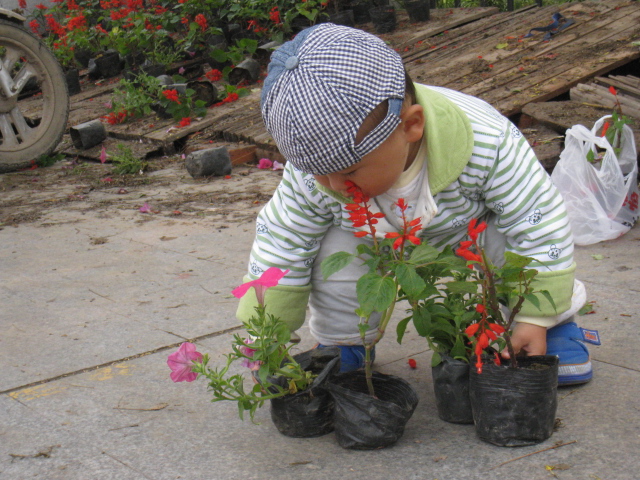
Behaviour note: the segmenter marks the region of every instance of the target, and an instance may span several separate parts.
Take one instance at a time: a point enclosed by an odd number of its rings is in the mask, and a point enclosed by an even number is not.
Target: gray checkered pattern
[[[265,80],[262,95],[262,115],[266,126],[284,157],[301,171],[317,175],[332,173],[346,168],[360,161],[362,157],[376,148],[390,135],[400,122],[399,115],[404,96],[405,82],[404,67],[400,56],[377,37],[357,29],[326,23],[304,30],[293,40],[284,44],[272,54],[268,76]],[[385,100],[389,100],[389,109],[385,119],[356,146],[355,136],[364,119],[374,108]]]

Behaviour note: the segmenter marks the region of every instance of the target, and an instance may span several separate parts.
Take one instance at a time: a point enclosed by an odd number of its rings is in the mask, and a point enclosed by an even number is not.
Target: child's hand
[[[516,355],[521,351],[525,352],[529,355],[542,355],[546,354],[546,338],[547,328],[532,324],[524,323],[517,323],[514,328],[511,340]],[[506,359],[510,358],[506,348],[501,352],[501,356]]]

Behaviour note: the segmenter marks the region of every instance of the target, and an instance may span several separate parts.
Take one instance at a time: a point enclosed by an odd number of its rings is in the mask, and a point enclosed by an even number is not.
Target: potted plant
[[[469,225],[470,240],[462,243],[456,252],[478,268],[473,269],[475,281],[479,286],[477,311],[480,315],[478,320],[466,328],[467,335],[471,338],[474,352],[471,362],[469,390],[476,432],[482,440],[501,446],[520,446],[538,443],[550,437],[554,427],[557,402],[558,357],[547,355],[516,357],[511,341],[513,321],[526,299],[538,307],[540,294],[554,307],[554,302],[549,292],[535,290],[534,281],[538,271],[528,267],[534,259],[509,252],[505,252],[505,264],[499,268],[492,263],[478,243],[478,234],[486,228],[485,222],[478,224],[474,218]],[[509,353],[509,361],[505,363],[498,352],[505,347]],[[502,306],[509,306],[508,316]]]
[[[433,353],[431,362],[434,393],[439,417],[447,422],[464,424],[473,423],[473,418],[469,395],[469,361],[472,351],[468,336],[464,330],[480,315],[476,310],[477,296],[477,286],[467,281],[473,273],[466,266],[466,262],[460,257],[451,258],[449,246],[441,255],[448,259],[447,263],[433,263],[417,270],[427,284],[436,285],[431,291],[424,290],[424,298],[414,299],[410,302],[409,316],[398,323],[397,330],[398,343],[401,343],[408,323],[412,323],[417,333],[426,339]]]
[[[197,351],[195,345],[189,342],[183,343],[177,351],[170,355],[167,362],[172,371],[171,378],[174,382],[193,381],[199,377],[207,378],[209,391],[213,394],[213,402],[226,400],[237,402],[240,419],[247,410],[252,420],[256,412],[267,400],[271,401],[271,418],[280,432],[291,437],[312,437],[326,434],[333,430],[333,400],[326,390],[325,385],[329,377],[339,370],[339,349],[316,350],[295,356],[291,353],[290,330],[284,322],[266,312],[264,297],[267,289],[276,285],[288,271],[271,268],[264,272],[259,279],[245,283],[231,292],[238,298],[244,296],[253,287],[257,298],[256,314],[244,323],[245,336],[235,335],[231,346],[232,352],[226,356],[226,365],[221,368],[210,368],[210,357]],[[247,390],[244,374],[230,374],[231,368],[236,362],[250,369],[255,384]]]
[[[400,198],[396,205],[402,216],[403,227],[400,232],[387,232],[382,240],[378,237],[375,225],[385,214],[371,211],[369,200],[355,184],[347,182],[349,192],[353,198],[352,203],[347,205],[354,228],[367,228],[354,233],[358,237],[370,237],[371,242],[359,245],[356,253],[338,252],[326,258],[321,266],[325,279],[358,258],[369,267],[369,271],[358,280],[356,289],[360,308],[355,312],[360,318],[359,328],[365,351],[365,372],[359,371],[340,374],[331,380],[328,387],[336,403],[336,435],[341,446],[348,448],[366,449],[385,447],[395,442],[402,436],[404,429],[418,402],[418,397],[409,383],[397,377],[373,372],[371,359],[374,346],[382,339],[397,302],[405,299],[415,303],[420,298],[432,295],[436,285],[429,280],[425,281],[419,274],[420,269],[436,264],[444,265],[459,262],[450,250],[442,252],[422,242],[414,235],[421,227],[418,219],[409,220],[406,216],[408,205]],[[376,335],[370,340],[366,340],[373,311],[382,313],[376,331]]]

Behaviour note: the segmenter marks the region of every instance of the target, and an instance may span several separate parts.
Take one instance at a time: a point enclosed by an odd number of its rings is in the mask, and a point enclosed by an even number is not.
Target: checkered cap
[[[298,169],[310,174],[323,175],[345,169],[356,163],[386,140],[400,122],[399,116],[405,92],[405,75],[401,57],[377,37],[357,29],[325,23],[302,31],[291,41],[285,43],[273,53],[263,88],[261,102],[263,121],[284,157]],[[389,101],[387,116],[356,146],[355,137],[366,116],[385,99]]]

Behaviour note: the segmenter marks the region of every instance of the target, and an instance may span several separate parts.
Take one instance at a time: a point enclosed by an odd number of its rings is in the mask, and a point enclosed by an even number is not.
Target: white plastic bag
[[[566,131],[565,147],[551,176],[552,180],[564,198],[574,236],[574,240],[577,245],[587,245],[616,238],[629,231],[638,218],[638,170],[635,143],[632,130],[627,124],[623,126],[620,155],[616,154],[606,138],[596,135],[609,116],[605,116],[596,122],[591,131],[581,125],[575,125]],[[606,151],[599,166],[587,161],[587,155],[590,150],[596,153],[596,146]]]

